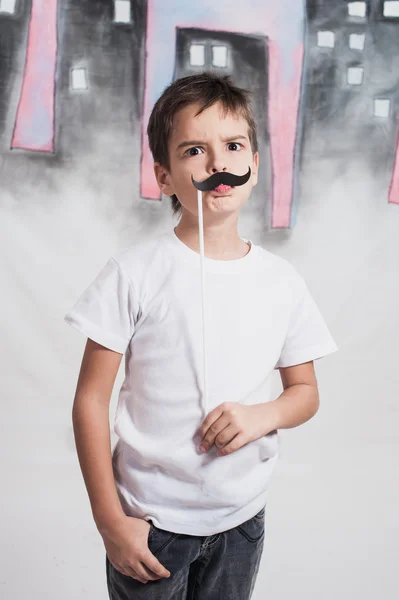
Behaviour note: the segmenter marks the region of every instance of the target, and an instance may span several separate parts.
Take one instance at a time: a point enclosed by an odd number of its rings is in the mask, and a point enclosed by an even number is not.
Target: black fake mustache
[[[191,175],[192,182],[195,188],[203,192],[206,191],[210,191],[214,189],[220,185],[227,185],[233,187],[244,185],[249,179],[251,175],[251,168],[249,167],[248,171],[245,175],[241,176],[236,175],[226,172],[218,172],[212,175],[207,179],[201,182],[197,182]]]

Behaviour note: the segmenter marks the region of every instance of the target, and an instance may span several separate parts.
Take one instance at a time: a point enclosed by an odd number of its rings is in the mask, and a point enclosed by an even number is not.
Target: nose
[[[218,172],[227,171],[226,161],[226,157],[220,149],[214,147],[210,147],[208,154],[208,172],[214,174]]]
[[[226,171],[227,169],[225,162],[222,157],[219,157],[215,155],[210,159],[209,164],[210,170],[213,174],[219,172]]]

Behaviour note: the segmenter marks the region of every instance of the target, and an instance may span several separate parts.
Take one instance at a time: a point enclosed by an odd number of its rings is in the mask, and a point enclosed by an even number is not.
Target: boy
[[[108,592],[111,600],[145,599],[180,600],[247,600],[252,594],[264,545],[267,487],[278,457],[278,429],[298,426],[318,412],[319,400],[313,361],[338,349],[301,277],[287,261],[238,236],[237,227],[239,213],[257,180],[259,159],[255,126],[247,91],[234,86],[229,78],[204,73],[176,80],[162,95],[154,107],[147,127],[156,178],[163,193],[172,197],[173,212],[182,212],[177,228],[159,238],[133,245],[111,258],[65,319],[88,337],[73,407],[73,421],[78,454],[95,521],[105,545]],[[202,324],[197,193],[191,178],[201,182],[221,171],[243,176],[251,167],[250,180],[238,187],[221,186],[203,194],[204,247],[208,310],[206,325],[209,375],[209,406],[203,406]],[[109,401],[121,359],[126,351],[126,369],[115,418],[115,431],[119,438],[111,458],[109,427]],[[279,367],[284,392],[274,401],[268,400],[270,373]]]

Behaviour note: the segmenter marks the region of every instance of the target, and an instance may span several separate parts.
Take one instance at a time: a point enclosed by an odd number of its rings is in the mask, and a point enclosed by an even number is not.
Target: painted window
[[[349,16],[365,18],[366,16],[366,2],[350,2],[348,5],[348,12]]]
[[[0,13],[4,13],[13,14],[15,13],[16,4],[16,0],[0,0]]]
[[[212,65],[216,67],[220,67],[224,68],[227,67],[227,47],[223,45],[214,45],[216,46],[212,46]]]
[[[388,0],[384,2],[383,9],[383,15],[386,17],[394,17],[399,18],[399,1]]]
[[[351,49],[358,50],[363,50],[365,45],[365,34],[350,34],[349,39],[349,45]]]
[[[88,90],[87,73],[86,68],[73,68],[71,71],[71,88],[74,90]]]
[[[205,64],[205,46],[202,44],[191,44],[190,47],[190,65],[195,66],[204,66]]]
[[[347,71],[347,82],[351,85],[361,85],[363,82],[363,77],[364,71],[363,67],[349,67]]]
[[[377,98],[375,99],[374,100],[374,116],[381,118],[386,118],[389,116],[390,112],[390,103],[391,105],[390,99],[382,98]]]
[[[317,35],[317,45],[320,47],[324,47],[333,48],[335,45],[335,36],[334,32],[330,31],[319,31]]]
[[[114,22],[119,23],[130,23],[131,19],[130,0],[115,0],[114,5]]]

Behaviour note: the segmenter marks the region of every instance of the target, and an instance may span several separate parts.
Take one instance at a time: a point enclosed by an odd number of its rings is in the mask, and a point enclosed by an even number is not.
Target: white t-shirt
[[[226,401],[250,405],[270,401],[270,376],[274,368],[291,366],[316,359],[336,351],[337,347],[303,279],[289,262],[249,241],[251,248],[246,257],[227,261],[205,258],[206,294],[206,338],[208,374],[208,402],[206,407],[203,396],[203,350],[201,278],[200,255],[181,241],[172,229],[171,233],[133,245],[111,258],[65,318],[68,323],[96,342],[119,353],[126,353],[125,379],[120,391],[115,418],[115,431],[119,438],[112,456],[115,481],[122,507],[127,515],[153,521],[156,526],[171,532],[202,536],[212,535],[232,528],[251,518],[266,505],[269,482],[278,458],[278,432],[274,431],[228,455],[217,457],[215,444],[207,453],[200,453],[199,429],[210,410]]]

